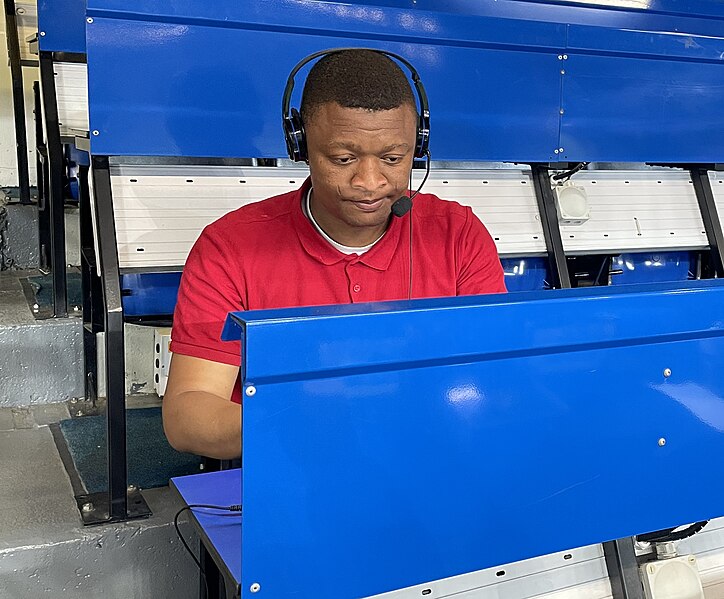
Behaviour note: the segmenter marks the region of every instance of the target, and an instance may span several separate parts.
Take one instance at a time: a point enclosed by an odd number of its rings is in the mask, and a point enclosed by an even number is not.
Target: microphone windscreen
[[[412,206],[412,199],[406,196],[403,196],[398,199],[392,204],[391,211],[393,215],[397,217],[401,217],[411,210]]]

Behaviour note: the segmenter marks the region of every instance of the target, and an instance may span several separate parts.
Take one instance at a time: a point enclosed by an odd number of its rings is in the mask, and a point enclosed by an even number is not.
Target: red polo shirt
[[[427,194],[418,194],[413,201],[413,209],[402,218],[393,218],[385,235],[369,250],[360,256],[343,254],[330,245],[317,231],[302,211],[302,200],[310,185],[309,178],[299,190],[247,205],[226,215],[205,228],[190,253],[183,272],[174,318],[171,352],[238,366],[240,362],[240,342],[221,342],[220,336],[227,314],[233,311],[288,307],[493,293],[505,291],[504,277],[494,242],[484,226],[468,207]],[[231,399],[240,402],[238,385]],[[412,220],[412,258],[410,254],[410,228]],[[412,285],[410,289],[410,267],[412,263]]]

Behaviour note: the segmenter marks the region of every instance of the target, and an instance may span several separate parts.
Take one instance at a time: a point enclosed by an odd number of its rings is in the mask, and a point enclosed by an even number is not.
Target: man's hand
[[[177,450],[219,459],[232,459],[241,456],[241,406],[231,401],[232,392],[239,373],[238,367],[174,353],[171,362],[168,384],[163,401],[163,422],[166,435],[171,445]]]

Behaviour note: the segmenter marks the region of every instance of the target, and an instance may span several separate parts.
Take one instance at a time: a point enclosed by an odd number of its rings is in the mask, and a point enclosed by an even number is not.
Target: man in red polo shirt
[[[220,335],[227,314],[231,311],[505,292],[503,273],[493,240],[471,209],[421,192],[414,199],[414,208],[399,219],[391,215],[391,205],[407,192],[417,134],[416,103],[405,73],[388,57],[370,50],[350,50],[325,56],[312,67],[304,88],[301,109],[305,129],[310,176],[299,190],[242,207],[205,228],[192,250],[185,265],[174,319],[171,368],[163,409],[164,428],[170,443],[179,450],[222,459],[236,458],[241,454],[240,343],[220,341]]]

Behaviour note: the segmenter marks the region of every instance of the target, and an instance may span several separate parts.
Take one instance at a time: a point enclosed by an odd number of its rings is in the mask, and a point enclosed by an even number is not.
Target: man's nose
[[[387,181],[380,168],[379,160],[375,157],[359,159],[358,166],[352,180],[352,188],[368,191],[374,191],[379,189],[385,185]]]

